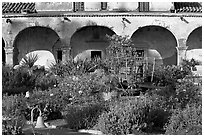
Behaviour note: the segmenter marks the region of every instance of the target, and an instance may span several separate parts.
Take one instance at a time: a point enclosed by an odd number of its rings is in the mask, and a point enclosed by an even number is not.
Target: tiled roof
[[[34,13],[36,12],[35,5],[35,3],[21,3],[23,2],[17,3],[3,2],[2,5],[2,13],[22,13],[20,12]]]
[[[174,2],[175,11],[178,13],[179,12],[202,12],[202,5],[200,3],[196,2]]]

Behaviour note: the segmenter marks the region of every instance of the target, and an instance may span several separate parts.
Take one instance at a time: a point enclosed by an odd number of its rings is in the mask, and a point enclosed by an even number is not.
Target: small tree
[[[145,58],[138,58],[136,52],[136,48],[133,48],[134,45],[131,39],[126,36],[121,36],[117,35],[109,36],[107,34],[108,40],[109,38],[110,44],[109,46],[106,50],[107,58],[108,62],[111,66],[112,71],[113,69],[114,74],[120,74],[120,72],[125,73],[125,79],[130,80],[131,78],[134,82],[136,80],[137,70],[136,70],[139,66],[143,66],[145,60],[143,59]],[[129,77],[128,75],[129,73]]]

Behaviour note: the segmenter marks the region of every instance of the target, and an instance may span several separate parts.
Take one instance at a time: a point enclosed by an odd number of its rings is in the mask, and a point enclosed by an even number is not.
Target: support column
[[[4,47],[5,52],[6,56],[6,65],[13,66],[13,51],[14,47]]]
[[[177,57],[178,61],[177,59],[178,64],[176,65],[181,65],[184,59],[186,59],[186,51],[188,47],[186,44],[186,39],[179,39],[178,42],[179,46],[178,44],[178,47],[176,47],[178,55],[178,59]]]
[[[176,47],[178,55],[178,65],[181,65],[184,59],[186,59],[186,51],[188,47]]]
[[[61,47],[62,53],[62,62],[64,63],[68,61],[70,58],[71,60],[70,55],[70,48],[68,47],[63,47],[62,49]]]

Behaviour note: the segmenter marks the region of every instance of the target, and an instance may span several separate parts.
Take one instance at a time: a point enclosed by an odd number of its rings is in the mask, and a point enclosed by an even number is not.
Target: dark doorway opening
[[[100,51],[91,51],[91,59],[97,58],[101,58],[102,52]]]
[[[136,50],[137,57],[144,57],[144,50]]]
[[[62,52],[63,51],[59,50],[57,52],[57,62],[61,62],[62,60]]]

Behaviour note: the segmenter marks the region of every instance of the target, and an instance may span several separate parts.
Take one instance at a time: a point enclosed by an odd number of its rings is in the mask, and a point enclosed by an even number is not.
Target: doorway
[[[58,50],[57,53],[57,61],[58,63],[62,61],[62,50]]]
[[[91,59],[100,58],[101,60],[102,52],[103,51],[91,51]]]

